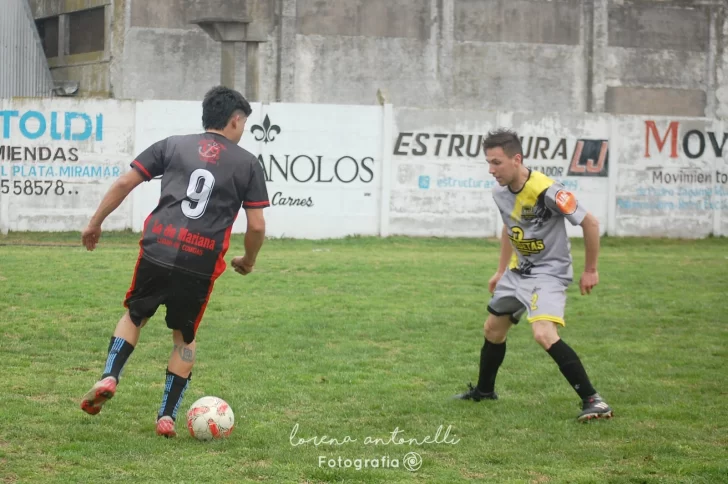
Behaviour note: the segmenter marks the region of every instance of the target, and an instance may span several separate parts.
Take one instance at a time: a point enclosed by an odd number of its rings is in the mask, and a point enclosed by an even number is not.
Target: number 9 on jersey
[[[207,170],[203,169],[196,169],[191,175],[187,189],[187,199],[181,203],[181,207],[183,214],[190,219],[198,219],[203,215],[207,207],[211,195],[215,180],[213,174]]]

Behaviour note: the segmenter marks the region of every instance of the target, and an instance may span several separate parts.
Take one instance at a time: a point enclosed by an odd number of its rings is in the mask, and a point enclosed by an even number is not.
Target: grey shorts
[[[511,315],[511,321],[515,324],[519,321],[524,312],[528,313],[527,319],[529,323],[540,320],[551,321],[560,325],[565,326],[564,314],[566,299],[566,291],[569,283],[562,279],[547,275],[522,276],[509,270],[505,272],[496,286],[495,291],[488,305],[488,311],[497,316]]]

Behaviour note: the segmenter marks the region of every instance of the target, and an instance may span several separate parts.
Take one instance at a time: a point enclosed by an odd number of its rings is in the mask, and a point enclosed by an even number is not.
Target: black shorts
[[[150,318],[154,315],[160,305],[166,305],[166,323],[168,328],[181,331],[184,341],[188,344],[194,341],[197,329],[205,311],[214,283],[211,279],[193,275],[186,272],[167,268],[153,263],[140,256],[137,263],[131,285],[126,295],[124,307],[128,308],[132,322],[137,326],[141,325],[143,319]]]

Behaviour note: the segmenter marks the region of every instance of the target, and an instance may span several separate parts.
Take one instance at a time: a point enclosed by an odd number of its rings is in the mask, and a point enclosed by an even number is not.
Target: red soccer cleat
[[[167,438],[171,438],[176,437],[175,425],[175,421],[169,416],[163,416],[157,420],[156,429],[156,434]]]
[[[85,412],[91,415],[95,415],[100,412],[104,403],[112,398],[115,394],[117,383],[116,379],[112,375],[97,382],[84,396],[81,403],[81,409]]]

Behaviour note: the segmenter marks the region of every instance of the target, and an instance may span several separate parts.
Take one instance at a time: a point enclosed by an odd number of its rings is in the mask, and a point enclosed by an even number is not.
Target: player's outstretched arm
[[[591,213],[587,213],[580,225],[582,226],[585,249],[585,263],[584,272],[579,282],[581,294],[590,294],[592,288],[598,284],[599,279],[597,267],[598,257],[600,246],[599,222]]]
[[[108,190],[88,224],[82,233],[82,244],[90,251],[94,250],[101,234],[101,226],[104,221],[124,200],[134,188],[144,181],[143,176],[136,170],[131,170],[118,178]]]
[[[259,251],[265,239],[265,221],[263,209],[245,209],[247,220],[247,227],[244,241],[245,251],[245,255],[236,257],[232,261],[232,265],[236,272],[246,275],[252,272]]]
[[[489,293],[493,293],[498,282],[507,269],[510,260],[512,256],[512,246],[508,236],[508,229],[504,223],[501,235],[499,264],[497,271],[489,281]]]

